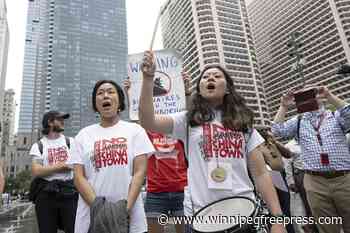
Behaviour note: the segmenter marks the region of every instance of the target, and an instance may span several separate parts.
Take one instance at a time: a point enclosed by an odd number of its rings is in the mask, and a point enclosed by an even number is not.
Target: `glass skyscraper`
[[[295,69],[296,60],[295,57],[290,55],[294,48],[287,46],[291,38],[291,33],[295,32],[299,32],[297,39],[299,46],[299,51],[304,60],[304,66],[303,75],[307,84],[327,86],[330,91],[346,101],[350,101],[350,81],[349,77],[336,74],[341,65],[350,63],[350,0],[316,0],[294,1],[284,0],[280,1],[260,0],[254,0],[248,7],[248,11],[257,50],[257,56],[265,90],[267,103],[270,111],[271,120],[279,110],[281,96],[289,89],[293,87],[300,88],[302,81]],[[292,118],[296,113],[296,108],[291,108],[287,116]]]
[[[71,113],[71,118],[65,123],[65,134],[73,136],[83,127],[96,122],[96,114],[92,111],[91,92],[96,81],[102,79],[111,79],[119,83],[126,77],[127,45],[126,14],[125,0],[33,0],[29,3],[38,6],[38,46],[29,54],[25,54],[25,64],[31,62],[31,67],[34,71],[34,79],[26,83],[26,74],[24,70],[23,90],[34,82],[32,103],[28,103],[22,98],[21,102],[20,123],[19,132],[23,129],[29,129],[34,134],[38,134],[43,113],[49,110],[57,110]],[[32,118],[28,126],[26,121],[21,122],[22,109],[26,108],[21,103],[29,104],[32,111]],[[35,7],[28,9],[28,18],[35,11]],[[27,37],[31,28],[27,29]],[[33,21],[26,24],[33,24]]]
[[[201,70],[205,67],[212,64],[219,64],[226,69],[234,81],[237,92],[241,94],[246,100],[248,105],[255,113],[255,126],[262,127],[269,125],[268,119],[269,115],[265,100],[264,91],[257,63],[255,49],[248,20],[245,0],[169,0],[162,6],[162,16],[161,21],[162,25],[163,43],[166,48],[175,48],[179,50],[183,57],[184,63],[184,68],[191,76],[193,85],[198,78]]]
[[[7,19],[7,11],[6,7],[5,0],[0,0],[0,116],[2,116],[3,106],[4,97],[5,91],[5,83],[7,67],[7,62],[9,43],[9,31]],[[0,135],[1,133],[1,118],[0,120]]]

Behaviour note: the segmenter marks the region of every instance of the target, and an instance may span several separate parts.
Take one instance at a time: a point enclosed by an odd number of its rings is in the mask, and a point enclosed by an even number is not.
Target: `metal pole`
[[[301,81],[303,88],[306,84],[306,81],[303,73],[304,65],[303,63],[302,65],[302,55],[300,51],[299,52],[299,48],[301,45],[297,40],[300,33],[298,32],[292,32],[290,40],[287,46],[292,47],[293,52],[291,55],[296,58],[296,66],[295,66],[297,74]]]
[[[154,42],[156,35],[160,19],[163,12],[162,13],[162,9],[160,9],[157,17],[155,26],[153,31],[152,38],[150,46],[150,51],[152,51]]]

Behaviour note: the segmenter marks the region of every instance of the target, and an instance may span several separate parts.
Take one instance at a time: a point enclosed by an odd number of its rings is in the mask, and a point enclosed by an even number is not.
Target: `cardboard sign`
[[[164,50],[154,51],[156,62],[156,70],[154,80],[153,98],[155,113],[158,114],[170,114],[179,112],[185,109],[185,96],[183,79],[181,75],[182,67],[181,55],[172,49],[166,49]],[[140,94],[141,93],[142,77],[141,65],[143,57],[143,53],[129,55],[128,60],[128,73],[131,82],[130,95],[130,102],[129,115],[131,120],[138,120],[138,114]]]

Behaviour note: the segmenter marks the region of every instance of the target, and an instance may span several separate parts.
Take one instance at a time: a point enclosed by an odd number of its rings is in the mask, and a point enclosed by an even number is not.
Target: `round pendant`
[[[211,175],[212,179],[216,182],[220,183],[224,181],[225,181],[226,177],[227,173],[226,175],[226,171],[225,169],[221,167],[218,167],[213,170],[212,169]]]

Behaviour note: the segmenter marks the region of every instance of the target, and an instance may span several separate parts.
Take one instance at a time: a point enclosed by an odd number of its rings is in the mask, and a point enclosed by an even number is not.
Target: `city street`
[[[23,203],[14,203],[8,208],[4,208],[0,209],[0,233],[38,233],[37,225],[35,217],[34,207],[35,206],[28,202]],[[175,233],[175,229],[173,225],[167,225],[166,228],[165,233]]]
[[[13,203],[8,207],[4,206],[0,211],[0,233],[27,233],[31,232],[35,233],[38,232],[37,229],[34,212],[34,207],[31,203],[27,202]]]

